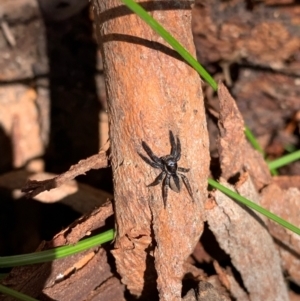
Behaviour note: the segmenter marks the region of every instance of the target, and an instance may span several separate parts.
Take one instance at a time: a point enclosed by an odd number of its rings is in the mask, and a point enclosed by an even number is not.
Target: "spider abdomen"
[[[178,193],[180,192],[182,184],[181,186],[181,182],[176,174],[175,173],[175,177],[173,176],[174,177],[170,177],[170,181],[169,186],[172,190]]]

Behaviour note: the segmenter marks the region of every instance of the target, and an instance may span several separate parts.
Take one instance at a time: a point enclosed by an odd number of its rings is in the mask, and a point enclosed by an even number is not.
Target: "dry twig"
[[[99,152],[99,153],[88,158],[80,161],[75,165],[71,166],[67,172],[63,173],[56,177],[49,179],[41,181],[33,180],[29,180],[26,184],[22,189],[22,192],[26,192],[26,196],[31,198],[35,196],[44,191],[48,191],[54,188],[56,188],[80,175],[84,174],[92,169],[98,169],[108,167],[108,158],[107,151],[103,150]]]

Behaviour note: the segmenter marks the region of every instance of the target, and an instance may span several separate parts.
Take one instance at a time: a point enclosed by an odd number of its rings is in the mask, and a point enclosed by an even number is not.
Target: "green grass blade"
[[[9,296],[13,297],[19,300],[28,301],[38,301],[38,300],[24,294],[11,289],[0,284],[0,293],[2,293]]]
[[[207,72],[187,50],[167,31],[155,20],[138,4],[131,0],[122,0],[126,5],[142,19],[157,33],[167,42],[196,70],[215,91],[217,90],[217,84],[211,76]],[[209,184],[214,187],[218,189],[229,196],[251,208],[264,215],[270,219],[276,222],[294,232],[300,235],[300,229],[291,224],[267,210],[223,186],[211,179],[209,179]],[[283,166],[279,164],[287,164],[287,160],[283,160],[287,157],[290,161],[292,157],[294,161],[297,160],[300,156],[300,151],[299,153],[299,157],[297,153],[294,153],[282,158],[272,162],[268,164],[270,169],[273,170],[281,166]],[[264,156],[264,153],[258,142],[252,132],[246,126],[245,134],[252,146],[257,150]]]
[[[122,0],[126,5],[142,19],[157,33],[177,51],[201,76],[212,88],[216,91],[218,87],[216,82],[214,80],[210,75],[201,65],[171,34],[154,19],[138,4],[132,0]],[[263,154],[263,151],[259,144],[255,138],[252,132],[246,126],[245,134],[248,139],[254,148],[258,150],[259,152]]]
[[[210,75],[199,63],[176,39],[162,26],[145,11],[140,5],[135,2],[131,0],[122,0],[125,4],[143,20],[157,33],[168,43],[173,47],[173,49],[181,55],[201,76],[216,92],[218,85]]]
[[[278,176],[279,174],[277,170],[275,169],[270,169],[270,172],[272,176]]]
[[[245,134],[249,142],[250,142],[254,149],[255,149],[259,152],[264,156],[265,156],[264,152],[259,143],[249,128],[246,125],[245,130]]]
[[[300,150],[299,150],[295,152],[284,156],[280,158],[268,163],[268,166],[270,170],[276,169],[280,167],[284,166],[292,162],[300,159]]]
[[[284,145],[284,150],[289,153],[292,153],[296,151],[297,149],[297,147],[296,146],[291,144],[286,144],[288,145]]]
[[[213,187],[219,190],[228,196],[237,201],[258,212],[277,223],[286,228],[299,235],[300,235],[300,229],[292,224],[281,218],[255,203],[249,200],[235,192],[225,187],[214,180],[212,179],[208,179],[208,183]]]
[[[38,252],[22,255],[16,255],[12,256],[0,257],[0,268],[26,265],[39,263],[51,261],[55,259],[61,258],[75,254],[96,246],[97,246],[114,239],[114,233],[116,232],[112,229],[93,237],[85,239],[86,240],[81,241],[75,245],[71,245],[59,247],[49,250]]]

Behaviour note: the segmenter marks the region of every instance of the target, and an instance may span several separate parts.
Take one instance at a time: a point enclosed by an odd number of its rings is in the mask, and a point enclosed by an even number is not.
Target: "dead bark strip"
[[[222,177],[228,180],[238,179],[243,174],[245,170],[249,172],[251,178],[257,190],[261,189],[272,182],[272,178],[268,167],[261,154],[252,147],[246,139],[244,132],[244,121],[235,101],[224,84],[220,82],[218,86],[218,94],[220,105],[220,112],[218,126],[220,134],[218,150],[220,158],[220,164],[222,172]]]
[[[276,300],[278,301],[289,300],[285,283],[282,274],[280,258],[273,241],[261,217],[255,213],[245,209],[217,190],[215,195],[216,207],[207,211],[207,217],[209,225],[221,247],[226,253],[230,255],[234,267],[239,271],[250,300]],[[244,196],[248,198],[255,195],[255,189],[249,177],[239,188],[239,192]],[[259,197],[257,194],[253,201],[258,201]]]
[[[153,295],[153,288],[157,287],[161,300],[181,300],[182,278],[184,274],[183,263],[192,251],[203,230],[203,202],[206,198],[207,180],[209,164],[208,139],[200,77],[194,70],[179,58],[171,48],[138,17],[131,12],[118,0],[98,1],[94,0],[96,15],[97,33],[102,49],[105,71],[110,129],[111,157],[114,181],[115,205],[117,232],[114,254],[118,271],[131,293],[138,295]],[[161,170],[152,168],[141,159],[138,153],[146,154],[141,145],[142,141],[146,142],[158,157],[170,154],[169,129],[181,139],[182,153],[178,166],[191,169],[186,175],[193,191],[194,203],[183,184],[180,193],[175,193],[170,189],[165,209],[162,197],[162,184],[152,187],[147,187],[159,174]],[[191,29],[191,3],[179,1],[153,1],[143,3],[146,10],[179,40],[190,52],[195,53]]]
[[[265,224],[267,220],[251,210],[237,204],[220,192],[216,190],[215,197],[216,206],[207,210],[207,218],[209,226],[222,249],[231,257],[232,263],[240,274],[250,300],[289,300],[283,277],[280,259],[274,243]],[[220,115],[218,123],[220,133],[219,146],[220,165],[222,172],[222,177],[236,184],[236,189],[240,194],[259,204],[260,199],[257,191],[272,181],[268,168],[261,155],[250,146],[244,135],[244,123],[241,115],[232,97],[224,85],[220,83],[218,93],[220,104]],[[236,293],[232,291],[233,296],[238,297]],[[224,185],[228,184],[223,180]],[[244,300],[243,297],[237,300]]]
[[[263,189],[262,193],[261,202],[263,207],[278,215],[289,222],[298,227],[300,226],[299,217],[300,197],[300,189],[294,186],[299,185],[299,176],[278,176],[272,184]],[[300,286],[300,264],[299,260],[300,248],[300,236],[271,221],[268,221],[268,228],[274,239],[277,245],[281,259],[281,263],[286,275],[290,280]]]
[[[124,287],[114,275],[108,262],[106,251],[100,247],[94,247],[83,252],[59,259],[55,259],[55,250],[53,249],[53,261],[25,266],[15,267],[6,278],[1,281],[0,283],[39,300],[47,301],[52,300],[56,300],[65,301],[70,300],[74,301],[91,300],[112,300],[125,301],[124,294]],[[49,250],[55,247],[76,243],[80,240],[86,237],[93,231],[101,228],[107,223],[107,219],[113,215],[113,210],[111,202],[107,202],[89,214],[83,216],[55,236],[52,240],[40,245],[40,251]],[[15,301],[13,297],[0,295],[0,299],[4,301]]]
[[[41,181],[33,180],[29,180],[22,189],[22,192],[25,192],[28,198],[32,198],[44,191],[48,191],[52,189],[57,188],[67,182],[72,180],[78,176],[84,174],[90,170],[95,169],[106,168],[108,165],[108,157],[106,151],[103,150],[98,153],[86,159],[80,161],[76,164],[70,167],[68,171],[59,175],[54,178]]]

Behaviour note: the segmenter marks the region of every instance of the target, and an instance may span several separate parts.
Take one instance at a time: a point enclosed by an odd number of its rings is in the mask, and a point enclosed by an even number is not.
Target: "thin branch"
[[[26,184],[21,191],[26,193],[26,197],[31,198],[35,196],[44,191],[48,191],[54,188],[56,188],[80,175],[84,174],[92,169],[98,169],[105,168],[109,166],[108,159],[108,155],[106,150],[103,150],[98,153],[86,159],[80,161],[76,164],[70,167],[68,171],[57,176],[51,179],[41,181],[33,180],[29,180]]]

